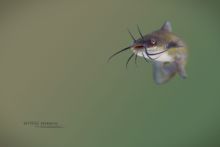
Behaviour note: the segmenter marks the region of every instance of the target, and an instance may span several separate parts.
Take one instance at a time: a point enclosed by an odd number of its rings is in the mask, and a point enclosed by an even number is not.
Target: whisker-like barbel
[[[170,49],[167,49],[160,52],[156,53],[148,53],[148,55],[156,55],[161,54],[169,50]]]
[[[126,63],[126,70],[128,65],[128,64],[131,59],[135,54],[132,54],[128,59]]]
[[[134,42],[136,41],[135,37],[133,36],[129,29],[127,29],[127,30]]]
[[[143,57],[146,62],[149,63],[149,62],[145,57],[143,53],[142,51],[142,53]]]
[[[135,63],[137,66],[137,54],[135,54]]]
[[[130,47],[127,47],[113,54],[113,55],[109,57],[108,62],[115,56],[118,54],[131,48],[133,46],[128,46]]]
[[[144,39],[143,34],[141,32],[139,25],[137,23],[137,28],[140,35],[142,39]]]

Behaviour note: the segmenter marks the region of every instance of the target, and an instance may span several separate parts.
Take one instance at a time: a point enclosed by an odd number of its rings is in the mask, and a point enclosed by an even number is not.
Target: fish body
[[[171,23],[167,20],[162,26],[161,28],[146,35],[142,35],[141,31],[140,30],[138,26],[138,30],[141,37],[137,39],[135,39],[129,30],[129,32],[133,40],[133,43],[128,47],[114,54],[110,57],[110,59],[117,54],[126,50],[131,49],[131,50],[133,54],[128,58],[126,66],[130,60],[134,55],[136,61],[137,57],[139,57],[143,58],[148,62],[152,64],[153,70],[153,77],[156,84],[161,84],[165,83],[171,79],[175,74],[179,74],[181,78],[185,79],[187,76],[185,68],[187,62],[187,58],[188,54],[187,51],[187,47],[183,40],[175,34],[172,31]]]

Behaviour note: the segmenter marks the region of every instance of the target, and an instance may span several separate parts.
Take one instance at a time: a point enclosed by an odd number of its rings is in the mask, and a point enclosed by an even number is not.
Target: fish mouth
[[[145,45],[136,45],[132,48],[135,50],[144,49],[145,47]]]

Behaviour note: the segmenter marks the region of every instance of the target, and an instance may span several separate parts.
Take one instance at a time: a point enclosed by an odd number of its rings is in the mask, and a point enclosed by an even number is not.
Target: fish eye
[[[156,40],[152,38],[151,40],[150,38],[150,42],[153,46],[154,45],[156,44]]]
[[[157,43],[156,39],[152,38],[147,41],[149,46],[153,46],[157,44]]]

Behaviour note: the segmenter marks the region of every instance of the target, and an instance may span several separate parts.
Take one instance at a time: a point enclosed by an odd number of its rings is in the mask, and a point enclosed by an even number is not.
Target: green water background
[[[219,1],[191,1],[169,0],[135,0],[115,0],[107,1],[95,0],[51,1],[1,1],[0,10],[0,111],[0,146],[18,147],[37,147],[41,146],[48,147],[146,147],[209,146],[220,146],[220,91],[219,87],[220,77],[219,58],[220,50],[219,46],[220,40],[219,36],[220,32]],[[116,57],[110,63],[106,63],[107,58],[113,53],[129,45],[131,41],[126,30],[128,28],[138,37],[136,24],[140,25],[143,33],[147,33],[159,28],[165,20],[171,20],[174,32],[183,38],[189,47],[189,61],[187,67],[188,78],[184,81],[177,77],[163,86],[154,85],[151,66],[142,59],[138,60],[138,68],[132,60],[127,71],[124,65],[131,52],[127,52]],[[63,129],[43,129],[24,125],[24,121],[46,121],[57,122],[63,125]]]

